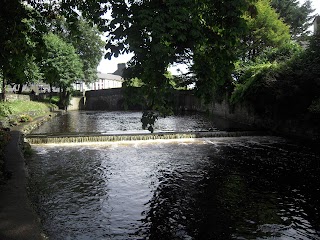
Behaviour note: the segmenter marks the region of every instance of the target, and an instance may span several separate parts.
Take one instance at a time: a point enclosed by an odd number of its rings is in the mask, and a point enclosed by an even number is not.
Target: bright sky
[[[131,54],[124,54],[126,55],[121,55],[117,58],[113,58],[110,60],[106,59],[102,59],[97,69],[99,71],[103,73],[112,73],[116,71],[117,69],[117,64],[120,63],[125,63],[129,61],[133,55]],[[320,15],[320,0],[312,0],[312,4],[314,9],[316,10],[315,13],[316,14]],[[306,1],[304,0],[299,0],[300,4],[304,3]],[[171,72],[176,73],[176,68],[174,68],[170,70],[173,71]]]

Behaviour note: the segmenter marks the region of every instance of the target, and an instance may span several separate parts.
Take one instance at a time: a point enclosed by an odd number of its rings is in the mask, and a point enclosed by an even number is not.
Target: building
[[[82,92],[86,91],[95,90],[107,89],[114,88],[121,88],[122,86],[123,80],[122,75],[124,68],[125,70],[126,64],[121,62],[118,66],[117,70],[113,73],[103,73],[99,72],[97,73],[98,79],[97,81],[91,83],[87,83],[79,81],[73,85],[74,89]]]
[[[121,76],[112,74],[109,74],[98,72],[97,77],[98,75],[98,80],[94,82],[90,83],[78,82],[74,84],[74,89],[82,92],[84,91],[97,90],[115,88],[121,88],[122,86],[123,80]]]

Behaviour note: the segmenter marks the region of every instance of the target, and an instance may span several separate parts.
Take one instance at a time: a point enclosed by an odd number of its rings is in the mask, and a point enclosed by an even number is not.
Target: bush
[[[274,64],[268,63],[260,64],[251,66],[246,68],[243,74],[239,79],[239,83],[235,83],[235,87],[230,100],[232,104],[246,100],[253,100],[261,89],[262,88],[270,87],[276,79],[276,77],[282,66],[281,64],[273,63]]]
[[[83,96],[83,92],[82,92],[78,90],[75,90],[71,92],[71,95],[75,97],[82,97]]]
[[[27,115],[21,115],[20,118],[20,120],[18,121],[23,122],[29,122],[33,120],[31,116]]]
[[[299,54],[294,54],[291,59],[278,63],[277,61],[261,64],[256,63],[251,65],[242,66],[242,70],[238,65],[238,73],[234,91],[231,96],[231,103],[236,103],[241,101],[245,101],[251,104],[259,115],[266,115],[270,117],[275,116],[279,118],[297,117],[309,113],[315,113],[319,112],[320,83],[320,34],[313,37],[307,49]],[[288,52],[285,52],[279,56],[287,56]]]
[[[11,108],[8,104],[2,103],[0,103],[0,116],[3,117],[7,116],[11,114],[12,114],[12,112]]]
[[[314,100],[308,109],[311,113],[318,113],[319,115],[320,111],[320,98],[315,100]]]

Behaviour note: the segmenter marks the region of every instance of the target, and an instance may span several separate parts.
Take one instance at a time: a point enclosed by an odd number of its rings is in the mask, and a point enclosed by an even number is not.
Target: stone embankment
[[[24,138],[23,134],[31,132],[34,129],[60,112],[55,112],[36,118],[32,122],[24,123],[11,129],[9,133],[10,139],[5,151],[5,164],[6,172],[8,172],[10,177],[4,185],[0,185],[0,240],[40,240],[47,239],[44,233],[42,232],[40,220],[34,210],[30,201],[29,200],[27,190],[27,173],[25,160],[23,154],[24,142]]]
[[[173,107],[175,111],[190,111],[207,112],[215,116],[221,117],[228,120],[252,126],[259,129],[266,129],[280,135],[302,138],[303,139],[317,141],[320,139],[320,123],[319,125],[320,116],[305,115],[297,117],[288,116],[284,117],[279,116],[271,110],[275,110],[277,106],[269,111],[263,110],[269,114],[258,114],[254,107],[253,103],[244,102],[232,105],[227,101],[225,100],[220,103],[216,102],[209,104],[205,104],[195,96],[194,92],[186,90],[184,91],[174,91],[171,95],[170,101],[173,103]],[[82,102],[81,109],[90,110],[122,110],[126,109],[124,93],[124,89],[118,88],[120,89],[110,89],[91,91],[86,92],[85,97]],[[143,107],[138,105],[127,109],[138,110]],[[139,94],[139,89],[135,89],[135,94]]]
[[[40,221],[33,209],[31,203],[28,198],[27,191],[27,180],[26,175],[25,160],[22,154],[23,140],[21,132],[17,131],[11,131],[10,134],[11,138],[6,148],[6,153],[5,157],[6,165],[6,169],[11,175],[6,184],[0,187],[1,196],[0,199],[0,239],[7,240],[37,240],[46,239],[45,235],[42,233]]]

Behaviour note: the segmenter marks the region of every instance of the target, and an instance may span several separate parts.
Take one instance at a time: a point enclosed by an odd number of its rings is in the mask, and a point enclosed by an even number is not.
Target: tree
[[[103,51],[105,44],[101,37],[102,33],[98,30],[97,26],[86,20],[81,17],[73,22],[70,23],[66,22],[66,18],[62,16],[53,21],[48,24],[51,31],[63,38],[67,42],[71,43],[73,45],[83,64],[84,80],[86,82],[92,82],[97,80],[97,68],[103,55]]]
[[[290,26],[290,32],[294,40],[301,41],[305,40],[310,33],[311,32],[307,29],[312,25],[312,21],[316,15],[313,14],[315,10],[311,6],[311,0],[306,0],[304,4],[301,7],[298,0],[272,0],[272,5],[274,9],[278,12],[280,16],[284,21],[284,22]]]
[[[170,64],[182,62],[191,62],[193,66],[192,71],[195,76],[198,92],[207,99],[211,99],[218,85],[223,85],[226,80],[230,80],[233,61],[237,58],[235,51],[239,43],[240,36],[245,33],[245,22],[242,17],[245,11],[248,11],[251,5],[250,1],[243,0],[233,1],[235,0],[218,1],[206,0],[202,1],[188,0],[183,1],[177,0],[145,1],[123,1],[111,0],[110,4],[112,9],[112,18],[107,27],[107,32],[110,36],[105,49],[109,50],[107,57],[117,56],[121,53],[133,52],[134,56],[129,64],[129,68],[124,75],[129,79],[136,77],[144,82],[143,89],[147,100],[147,109],[165,112],[169,109],[166,95],[171,88],[169,79],[165,77],[165,72]]]
[[[245,20],[246,18],[248,29],[248,34],[243,40],[243,44],[241,48],[240,56],[244,61],[251,60],[256,57],[265,50],[280,47],[286,44],[290,41],[289,27],[283,23],[279,16],[271,6],[270,4],[270,0],[258,0],[255,5],[257,12],[255,16],[253,17],[247,14],[244,15]]]
[[[58,36],[54,34],[50,33],[44,36],[45,47],[46,47],[43,53],[42,68],[42,72],[44,73],[45,81],[52,86],[58,86],[61,90],[61,104],[65,109],[68,104],[68,100],[72,83],[82,78],[83,78],[82,63],[79,57],[76,53],[74,47],[64,41]]]
[[[21,73],[26,72],[36,66],[31,62],[35,59],[37,50],[42,49],[42,35],[47,30],[43,22],[52,21],[56,19],[60,16],[65,16],[68,22],[73,22],[79,19],[79,13],[85,18],[89,19],[97,24],[101,29],[104,25],[105,21],[101,16],[107,11],[107,0],[85,1],[69,0],[71,1],[57,1],[35,0],[22,1],[18,0],[0,0],[0,28],[1,32],[0,37],[0,72],[2,76],[2,99],[5,99],[5,88],[7,81],[19,81],[24,82],[23,78],[30,79],[31,72],[22,77]],[[15,75],[19,72],[19,76]],[[31,25],[29,21],[33,22]]]
[[[2,99],[5,100],[5,90],[7,82],[21,81],[23,83],[30,80],[29,76],[32,74],[28,69],[35,67],[34,62],[39,41],[41,35],[39,31],[34,28],[35,23],[38,21],[38,15],[31,9],[22,4],[18,1],[11,1],[1,0],[0,19],[0,27],[1,31],[0,38],[0,70],[2,77]]]
[[[83,64],[84,80],[87,82],[92,82],[97,80],[97,68],[103,56],[103,51],[105,44],[101,39],[101,33],[96,26],[91,24],[83,19],[79,19],[79,21],[75,22],[75,31],[70,32],[70,41],[76,49],[76,53],[80,56]]]
[[[43,19],[49,22],[58,18],[61,16],[65,17],[67,22],[74,22],[78,20],[80,15],[85,19],[89,20],[93,22],[102,30],[105,25],[105,20],[102,16],[107,12],[108,8],[109,0],[95,0],[87,1],[71,0],[65,1],[53,0],[49,1],[45,0],[27,0],[26,2],[31,6],[41,15]],[[10,0],[16,2],[21,2],[18,0]],[[9,1],[7,0],[1,0],[4,1]]]

